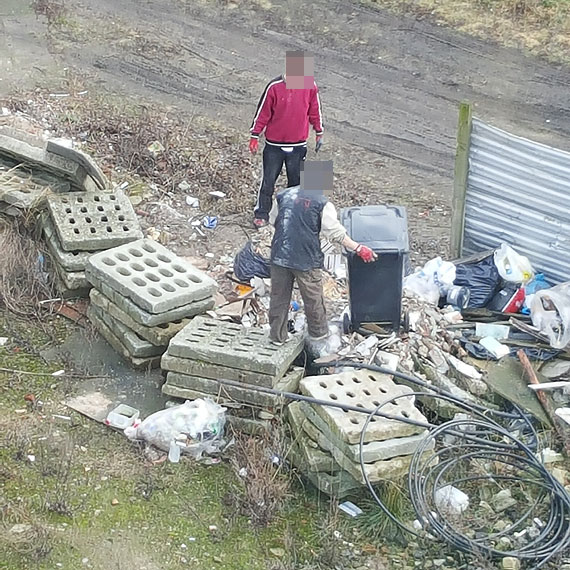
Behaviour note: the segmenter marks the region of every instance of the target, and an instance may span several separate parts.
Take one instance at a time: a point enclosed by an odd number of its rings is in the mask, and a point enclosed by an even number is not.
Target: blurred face
[[[332,195],[333,185],[333,165],[332,161],[303,161],[300,176],[300,185],[302,193],[309,193],[314,192],[319,194],[323,193],[328,196]]]
[[[308,89],[313,87],[314,81],[314,61],[313,57],[299,54],[298,52],[288,52],[286,59],[286,78],[285,80],[287,89]]]

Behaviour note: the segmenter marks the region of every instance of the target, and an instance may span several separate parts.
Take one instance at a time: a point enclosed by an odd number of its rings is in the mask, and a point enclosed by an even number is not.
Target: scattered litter
[[[159,154],[165,151],[165,147],[158,141],[155,141],[152,143],[147,147],[149,152],[155,155]]]
[[[244,478],[248,476],[248,472],[247,468],[243,467],[239,469],[238,474],[240,477]]]
[[[185,201],[187,205],[193,208],[199,208],[199,199],[196,197],[190,196],[186,196]]]
[[[504,280],[516,283],[525,283],[529,281],[533,278],[534,272],[529,260],[525,257],[519,254],[511,247],[504,243],[494,252],[494,261],[500,275]]]
[[[212,533],[216,532],[218,529],[218,527],[217,526],[212,524],[213,525],[209,525],[208,530]]]
[[[359,354],[364,357],[370,356],[373,349],[377,346],[379,341],[378,337],[374,335],[370,335],[363,341],[355,347],[355,351]]]
[[[113,498],[110,505],[115,506],[119,504],[119,500],[117,498]]]
[[[36,458],[35,455],[31,454],[29,454],[28,456],[27,454],[27,459],[31,462],[35,462]]]
[[[191,188],[191,186],[185,179],[178,184],[178,189],[182,192],[188,192]]]
[[[476,322],[475,332],[476,336],[481,337],[490,337],[494,338],[498,340],[506,340],[509,336],[510,327],[505,325],[500,325],[488,323]]]
[[[479,344],[482,346],[490,353],[498,359],[508,355],[510,351],[509,347],[505,345],[500,343],[496,338],[489,336],[480,339]]]
[[[52,373],[51,376],[52,376],[56,377],[61,376],[65,374],[65,370],[62,369]]]
[[[464,512],[469,507],[469,496],[462,491],[451,485],[447,485],[436,490],[434,495],[435,503],[438,509],[445,511],[453,515],[458,515]]]
[[[217,216],[205,216],[202,220],[202,225],[207,228],[210,229],[214,229],[218,224],[218,220]]]
[[[339,505],[339,509],[347,514],[352,517],[355,517],[363,513],[362,509],[353,503],[349,501],[345,501]]]
[[[0,347],[6,345],[9,339],[8,337],[0,337]]]
[[[211,191],[210,190],[209,195],[216,198],[221,199],[226,197],[226,193],[219,191]]]
[[[564,457],[562,454],[555,451],[548,447],[540,451],[537,455],[538,459],[543,462],[541,463],[547,464],[564,461]]]
[[[66,421],[71,421],[71,417],[69,416],[61,415],[57,414],[53,414],[52,417],[56,419],[60,419]]]
[[[136,409],[125,404],[120,404],[109,412],[105,421],[106,424],[112,427],[123,430],[128,427],[133,425],[138,420],[140,412]]]
[[[570,281],[569,281],[548,289],[539,291],[535,294],[531,303],[531,316],[533,325],[549,338],[550,344],[553,348],[557,348],[564,349],[570,342]]]

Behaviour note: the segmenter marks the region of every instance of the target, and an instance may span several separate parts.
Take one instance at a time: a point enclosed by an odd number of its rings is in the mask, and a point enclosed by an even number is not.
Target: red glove
[[[355,252],[364,262],[368,263],[374,261],[377,257],[373,250],[366,246],[359,244],[355,250]]]
[[[249,143],[249,149],[252,154],[256,154],[258,150],[259,142],[257,138],[251,137]]]

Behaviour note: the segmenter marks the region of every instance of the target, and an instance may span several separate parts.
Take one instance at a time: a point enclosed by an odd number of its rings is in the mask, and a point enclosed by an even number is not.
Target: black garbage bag
[[[492,298],[499,287],[501,282],[501,278],[494,262],[493,255],[491,255],[478,262],[459,264],[456,267],[456,276],[454,285],[467,287],[470,291],[469,308],[480,308],[485,307]]]
[[[245,283],[249,283],[252,278],[256,276],[262,278],[270,278],[270,269],[269,260],[257,253],[253,249],[252,242],[248,241],[244,247],[237,253],[234,259],[234,274],[237,279]]]

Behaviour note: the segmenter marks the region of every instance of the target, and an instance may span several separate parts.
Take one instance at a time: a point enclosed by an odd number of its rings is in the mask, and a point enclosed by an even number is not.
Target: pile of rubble
[[[157,367],[170,339],[186,325],[191,317],[204,313],[214,307],[214,297],[217,287],[216,282],[208,276],[158,243],[148,239],[142,239],[89,256],[85,273],[88,282],[94,287],[90,294],[91,303],[88,313],[89,318],[95,325],[105,339],[136,368]]]
[[[380,412],[402,418],[402,421],[373,416],[366,428],[362,450],[362,458],[366,475],[372,484],[406,475],[413,454],[424,439],[427,433],[422,426],[404,422],[409,421],[427,424],[427,420],[414,405],[414,396],[400,397],[412,391],[408,387],[395,384],[389,376],[375,372],[352,370],[335,374],[306,377],[300,383],[301,393],[318,400],[342,403],[364,409],[372,409],[392,397],[397,398],[382,408]],[[288,406],[289,422],[292,428],[293,440],[291,448],[291,460],[316,487],[327,494],[342,497],[365,484],[360,462],[360,440],[367,418],[367,414],[304,402],[294,402]]]
[[[76,297],[87,296],[90,287],[85,274],[86,265],[90,255],[142,238],[142,231],[130,201],[120,190],[113,192],[72,192],[65,194],[55,194],[47,197],[47,210],[40,218],[41,227],[50,253],[57,286],[61,295],[65,297]]]
[[[162,358],[160,367],[167,372],[166,381],[162,388],[163,393],[178,398],[192,399],[209,397],[226,406],[233,408],[233,416],[230,421],[244,431],[252,433],[268,427],[270,422],[280,411],[285,403],[284,399],[277,395],[256,391],[254,387],[258,386],[296,393],[305,369],[291,366],[303,348],[303,335],[293,335],[290,341],[281,346],[271,344],[267,331],[204,317],[196,317],[171,339],[167,351]],[[219,383],[218,379],[243,383],[243,387]]]

